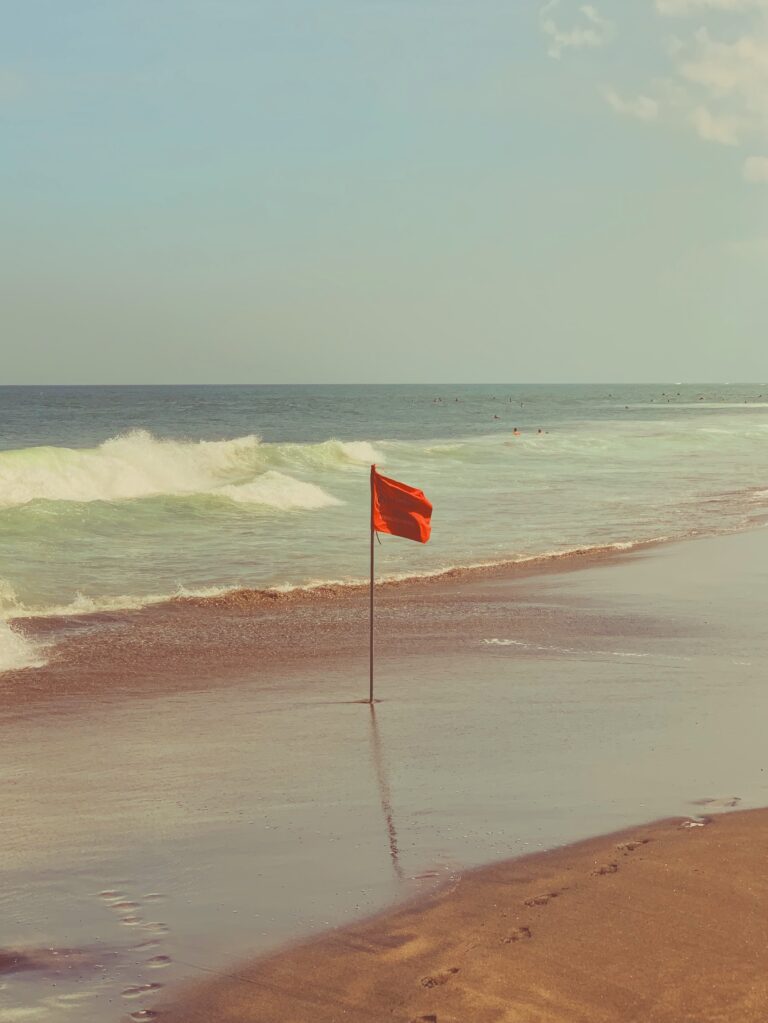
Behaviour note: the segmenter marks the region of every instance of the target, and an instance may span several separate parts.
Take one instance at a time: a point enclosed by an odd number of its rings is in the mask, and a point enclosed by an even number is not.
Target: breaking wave
[[[515,439],[509,433],[342,441],[318,434],[313,442],[265,442],[252,433],[226,440],[163,439],[141,428],[89,447],[41,446],[0,452],[0,569],[16,593],[0,593],[0,620],[24,630],[18,618],[110,615],[185,598],[241,603],[275,599],[316,600],[360,584],[368,572],[368,464],[378,462],[399,479],[423,488],[435,503],[434,542],[424,547],[385,540],[377,559],[378,578],[391,583],[515,563],[515,571],[535,571],[537,561],[547,565],[604,551],[621,552],[649,541],[760,526],[768,515],[768,492],[763,478],[768,422],[725,414],[717,420],[568,423],[541,434],[529,429]],[[3,637],[6,646],[23,644],[23,632]]]
[[[0,619],[0,673],[32,667],[38,667],[45,663],[40,647],[15,630],[5,622]]]
[[[36,501],[76,502],[121,501],[162,496],[211,495],[243,504],[261,505],[278,509],[316,509],[336,504],[340,501],[317,486],[280,471],[331,467],[355,467],[382,458],[368,442],[327,441],[317,444],[265,444],[255,435],[228,440],[195,442],[158,439],[142,429],[109,439],[93,449],[77,449],[48,446],[0,452],[0,506],[13,507]]]
[[[309,510],[342,504],[340,500],[328,494],[316,485],[301,481],[272,470],[269,470],[252,482],[236,485],[225,485],[212,491],[213,495],[227,498],[237,503],[263,505],[281,510],[298,509]]]

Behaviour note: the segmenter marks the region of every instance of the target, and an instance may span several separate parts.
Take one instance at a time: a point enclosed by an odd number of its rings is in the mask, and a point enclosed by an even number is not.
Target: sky
[[[768,0],[349,0],[0,0],[0,383],[191,383],[764,381],[768,376]]]

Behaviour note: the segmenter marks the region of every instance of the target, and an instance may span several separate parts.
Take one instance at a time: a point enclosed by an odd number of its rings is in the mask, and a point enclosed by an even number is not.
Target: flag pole
[[[373,694],[374,688],[374,482],[375,464],[371,464],[370,478],[370,598],[369,621],[369,703],[373,707],[374,699]]]

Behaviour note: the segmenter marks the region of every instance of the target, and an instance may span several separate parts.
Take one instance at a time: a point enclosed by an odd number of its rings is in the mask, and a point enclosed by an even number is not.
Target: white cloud
[[[745,180],[751,183],[768,183],[768,157],[757,157],[753,156],[746,159],[743,168],[743,175]]]
[[[715,99],[734,102],[747,113],[763,118],[768,116],[768,35],[755,33],[743,35],[734,42],[722,42],[713,38],[705,27],[696,32],[692,44],[681,49],[678,56],[678,73],[685,81],[700,87]]]
[[[768,0],[650,0],[645,6],[653,23],[653,11],[668,17],[696,16],[696,20],[679,28],[673,38],[658,38],[661,53],[666,56],[668,71],[649,80],[637,91],[627,92],[618,81],[601,94],[614,113],[648,123],[661,123],[695,135],[702,141],[723,146],[759,153],[768,151]],[[570,48],[604,45],[613,33],[611,24],[591,6],[572,7],[570,18],[565,13],[568,0],[547,0],[541,9],[541,27],[549,39],[549,55],[557,57]],[[748,182],[768,182],[768,157],[754,156],[744,162],[743,175]]]
[[[736,118],[725,116],[714,116],[706,106],[698,106],[691,113],[691,120],[699,137],[706,141],[713,142],[728,146],[735,146],[739,144],[739,124]]]
[[[672,77],[665,83],[669,96],[675,95],[674,107],[683,121],[689,123],[702,140],[728,146],[757,143],[762,146],[768,139],[768,23],[759,18],[740,26],[741,35],[725,38],[717,37],[706,27],[700,28],[686,40],[674,40],[668,50],[672,65]]]
[[[644,95],[640,95],[632,99],[624,99],[616,91],[608,89],[605,94],[605,98],[608,103],[617,113],[650,122],[658,119],[660,108],[658,101]]]
[[[665,16],[682,17],[705,11],[727,11],[736,12],[763,8],[768,9],[768,0],[656,0],[656,8],[659,13]]]
[[[597,48],[606,44],[612,35],[613,25],[601,15],[592,4],[581,5],[575,14],[576,23],[566,28],[555,18],[555,13],[561,8],[561,0],[549,0],[541,10],[540,19],[541,30],[549,38],[548,54],[555,59],[559,59],[564,51],[571,49]]]

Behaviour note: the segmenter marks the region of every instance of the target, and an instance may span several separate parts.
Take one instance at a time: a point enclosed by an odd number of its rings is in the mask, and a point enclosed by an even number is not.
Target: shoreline
[[[337,1023],[360,1011],[366,1019],[390,1019],[403,1023],[479,1023],[486,1020],[534,1020],[538,1023],[627,1023],[632,1020],[677,1023],[738,1019],[740,1023],[763,1021],[768,1007],[768,892],[762,856],[768,837],[768,808],[693,818],[663,820],[471,870],[430,896],[289,947],[226,972],[225,976],[185,986],[176,1000],[158,1005],[168,1023],[192,1023],[213,1019],[220,1023],[262,1018],[279,1023]]]
[[[246,644],[248,650],[258,650],[264,667],[292,674],[309,661],[350,662],[359,659],[367,648],[368,582],[313,584],[289,589],[231,589],[217,595],[172,597],[140,606],[52,615],[19,616],[6,620],[16,634],[35,645],[34,652],[43,662],[0,672],[0,689],[12,698],[21,694],[24,704],[42,703],[55,692],[58,703],[84,695],[109,697],[113,687],[107,690],[95,680],[98,675],[105,679],[125,670],[124,693],[149,687],[171,691],[185,687],[178,674],[188,675],[190,661],[201,676],[186,683],[193,686],[242,680],[245,648],[233,659],[231,650],[217,650],[215,658],[200,646],[199,635],[230,631],[247,617],[254,629]],[[524,605],[537,581],[634,561],[647,553],[726,537],[759,533],[763,526],[669,539],[663,538],[582,548],[513,561],[448,568],[428,574],[377,580],[377,637],[382,638],[376,658],[386,659],[389,645],[394,653],[430,653],[416,641],[419,631],[410,614],[397,614],[397,610],[414,610],[426,602],[447,613],[451,603],[466,610],[471,602],[487,607],[506,587],[505,607],[518,601]],[[293,612],[299,614],[302,633],[281,650],[274,648],[274,627]],[[314,632],[311,645],[302,641],[306,627]],[[185,638],[191,654],[185,657],[181,642]],[[114,660],[113,645],[120,647],[120,659]],[[434,628],[429,631],[432,644],[438,640]],[[396,627],[387,619],[394,612],[397,616]],[[440,645],[451,638],[445,629]]]
[[[95,603],[92,608],[78,609],[76,602],[47,609],[23,608],[8,614],[2,621],[27,627],[34,632],[38,628],[53,628],[58,623],[86,624],[123,615],[134,617],[142,612],[178,606],[212,607],[274,605],[280,603],[313,603],[323,600],[341,600],[368,593],[368,579],[346,580],[325,580],[261,587],[250,587],[238,585],[202,586],[199,591],[179,592],[174,594],[103,598],[105,606],[98,606],[98,598],[84,598]],[[419,573],[376,577],[377,592],[421,587],[438,586],[447,581],[472,582],[487,579],[514,580],[576,571],[626,558],[655,548],[759,531],[768,524],[761,519],[748,525],[714,531],[695,530],[684,534],[585,546],[521,557],[454,565]]]
[[[36,621],[48,623],[98,621],[98,616],[131,615],[155,608],[183,605],[219,607],[234,604],[254,606],[279,602],[314,602],[320,599],[338,599],[368,591],[369,581],[365,579],[323,580],[297,584],[283,584],[259,588],[238,585],[204,586],[198,590],[167,595],[103,598],[104,606],[98,606],[98,598],[84,598],[94,603],[94,607],[78,608],[77,603],[49,608],[20,608],[1,620],[9,623],[28,624],[33,628]],[[377,589],[438,585],[444,581],[467,580],[501,577],[518,578],[560,571],[568,572],[661,545],[749,531],[760,525],[712,533],[693,532],[688,535],[663,537],[572,548],[567,550],[477,563],[459,564],[420,573],[376,577]]]
[[[12,949],[99,947],[114,959],[81,1008],[83,1023],[105,1023],[122,1010],[154,1011],[155,1002],[192,980],[199,966],[218,973],[243,960],[347,923],[430,892],[445,877],[524,854],[694,810],[695,801],[737,792],[743,807],[766,805],[762,726],[768,708],[762,668],[768,655],[765,531],[755,530],[603,558],[579,571],[465,579],[383,588],[380,603],[376,721],[356,702],[367,693],[367,619],[364,593],[342,599],[222,607],[175,605],[68,625],[55,660],[45,668],[21,673],[5,689],[0,728],[14,776],[0,803],[9,834],[4,879]],[[31,972],[8,980],[8,995],[23,1009],[83,988]],[[469,1023],[464,1009],[454,1016],[438,1011],[438,1023]],[[161,975],[148,960],[153,955],[168,961]],[[626,870],[616,872],[596,878],[611,886]],[[426,994],[458,987],[450,979]],[[539,939],[509,942],[530,950]],[[101,896],[115,892],[115,908]]]

